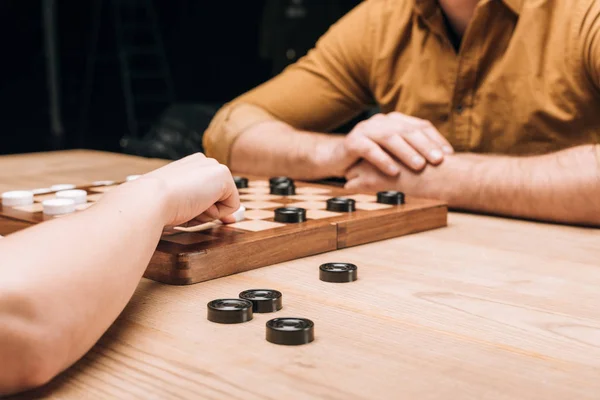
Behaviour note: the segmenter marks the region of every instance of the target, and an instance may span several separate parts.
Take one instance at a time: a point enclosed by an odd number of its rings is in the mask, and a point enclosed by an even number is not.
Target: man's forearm
[[[276,121],[268,121],[256,125],[246,131],[236,140],[231,149],[230,167],[233,172],[243,171],[244,173],[267,176],[284,175],[296,179],[313,180],[343,175],[343,165],[340,169],[336,168],[336,158],[342,157],[337,150],[343,141],[343,137],[334,135],[298,131],[286,124]]]
[[[445,198],[452,208],[561,223],[600,226],[600,168],[594,146],[581,146],[550,154],[530,157],[513,157],[467,154],[459,154],[453,157],[449,157],[427,183],[427,187],[420,186],[425,195]]]

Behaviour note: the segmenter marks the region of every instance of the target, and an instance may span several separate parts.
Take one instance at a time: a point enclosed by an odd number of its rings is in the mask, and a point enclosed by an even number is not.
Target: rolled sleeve
[[[220,109],[211,122],[203,137],[203,144],[206,155],[217,160],[222,163],[228,165],[230,160],[230,154],[231,148],[237,139],[243,132],[257,124],[268,121],[276,120],[276,118],[262,108],[248,103],[234,103],[226,105]]]
[[[218,112],[205,133],[203,142],[206,154],[223,162],[229,163],[231,149],[235,141],[244,131],[261,122],[272,120],[279,120],[299,130],[327,133],[335,129],[367,109],[373,102],[368,85],[369,70],[371,61],[369,40],[371,28],[370,18],[375,2],[364,2],[353,9],[332,26],[318,41],[314,48],[305,56],[287,68],[279,75],[231,101]]]

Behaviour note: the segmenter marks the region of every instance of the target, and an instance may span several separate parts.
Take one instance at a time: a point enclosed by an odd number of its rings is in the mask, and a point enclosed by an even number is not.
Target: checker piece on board
[[[290,182],[281,182],[283,183],[278,183],[270,186],[270,194],[274,195],[278,195],[285,196],[295,195],[295,187],[294,183]]]
[[[405,197],[404,193],[396,191],[385,191],[377,193],[377,203],[389,205],[401,205],[405,203]]]
[[[50,187],[51,191],[54,191],[71,190],[76,188],[76,185],[72,184],[55,184]]]
[[[337,283],[341,283],[352,282],[357,280],[357,266],[353,264],[347,263],[325,263],[320,266],[319,276],[320,280],[326,282]]]
[[[298,223],[306,221],[306,211],[304,208],[292,207],[283,207],[275,209],[274,214],[274,221],[282,223]]]
[[[352,212],[356,211],[356,203],[354,199],[347,198],[343,197],[333,197],[335,198],[328,199],[326,203],[327,205],[327,211],[338,212]]]
[[[76,205],[83,204],[87,203],[87,193],[85,190],[75,189],[70,190],[66,190],[60,191],[55,194],[56,198],[68,199],[72,199]]]
[[[233,324],[246,322],[253,319],[253,304],[249,300],[239,299],[217,299],[207,303],[207,319],[212,322],[224,324]]]
[[[258,313],[269,313],[281,310],[282,306],[282,293],[276,290],[266,289],[252,289],[241,292],[238,297],[252,302],[253,306],[253,312]]]
[[[75,212],[76,203],[73,199],[65,198],[53,198],[42,201],[43,209],[43,213],[50,216],[55,216],[69,214]]]
[[[249,183],[247,178],[243,177],[234,176],[233,178],[236,186],[239,189],[249,188]]]
[[[266,340],[274,344],[287,345],[300,345],[309,343],[314,340],[314,324],[311,320],[302,318],[276,318],[266,322]]]
[[[11,191],[2,193],[2,205],[10,207],[30,205],[33,204],[34,200],[33,196],[34,196],[33,192],[29,191]]]
[[[269,179],[269,185],[272,186],[285,183],[289,184],[294,185],[294,181],[290,178],[281,176],[283,177],[273,177]]]

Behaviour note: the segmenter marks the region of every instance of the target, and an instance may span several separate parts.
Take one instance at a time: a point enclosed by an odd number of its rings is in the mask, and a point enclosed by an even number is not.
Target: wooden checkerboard
[[[295,181],[295,195],[283,196],[270,194],[268,178],[250,178],[248,188],[239,189],[241,200],[246,209],[244,220],[233,224],[208,223],[190,230],[163,235],[152,258],[144,276],[163,283],[180,285],[197,283],[273,264],[329,251],[443,227],[447,225],[447,205],[442,201],[406,197],[403,205],[379,204],[375,193],[350,192],[335,186]],[[33,205],[18,207],[0,207],[0,225],[15,220],[33,224],[56,218],[42,213],[41,201],[54,197],[54,193],[35,195]],[[280,207],[297,207],[306,209],[306,221],[299,223],[283,223],[274,221],[274,210]],[[344,197],[354,199],[356,203],[356,210],[348,213],[327,211],[326,201],[333,197]],[[88,191],[88,202],[79,206],[77,212],[81,212],[101,199],[102,194],[110,190],[114,185],[78,187]]]

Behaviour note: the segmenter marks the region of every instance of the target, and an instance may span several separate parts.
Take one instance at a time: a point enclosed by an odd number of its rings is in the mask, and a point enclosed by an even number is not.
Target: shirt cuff
[[[277,120],[276,118],[258,106],[246,103],[226,104],[217,112],[203,136],[203,145],[205,153],[208,157],[213,158],[228,166],[230,162],[230,154],[232,146],[239,136],[248,129],[255,125],[263,122]]]

